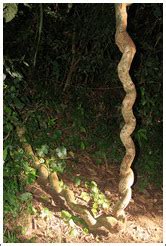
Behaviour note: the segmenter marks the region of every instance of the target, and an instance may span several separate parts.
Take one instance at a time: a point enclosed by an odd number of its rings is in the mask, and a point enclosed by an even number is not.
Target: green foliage
[[[62,135],[62,131],[58,129],[54,131],[53,136],[52,136],[54,140],[58,143],[59,142]]]
[[[67,151],[65,147],[63,146],[56,148],[56,152],[57,156],[61,159],[63,159],[67,157]]]
[[[154,129],[150,129],[152,128],[147,129],[146,134],[146,139],[145,141],[141,141],[141,146],[139,142],[138,142],[140,146],[141,151],[140,153],[140,157],[136,162],[137,167],[140,178],[138,181],[138,184],[141,190],[148,187],[148,185],[152,183],[156,185],[156,187],[161,187],[163,182],[163,171],[161,165],[163,163],[162,142],[157,140],[158,136],[162,134],[162,128],[161,130],[159,126]],[[153,144],[149,145],[149,143],[150,142]]]
[[[140,130],[136,131],[135,136],[136,140],[137,140],[140,147],[142,147],[143,142],[147,142],[148,138],[147,140],[147,129],[138,129]]]
[[[21,194],[19,198],[21,201],[26,202],[31,201],[33,197],[31,193],[27,192],[26,192],[22,194]]]
[[[43,157],[48,154],[49,146],[45,144],[46,145],[43,145],[39,148],[37,148],[37,153],[39,157]]]
[[[6,23],[11,21],[16,15],[18,11],[18,7],[17,5],[19,4],[13,3],[4,3],[3,6],[3,16],[5,20]]]
[[[19,243],[20,242],[17,238],[16,233],[10,232],[11,231],[6,231],[4,235],[4,239],[3,239],[5,243]]]
[[[85,222],[80,217],[76,216],[75,216],[71,214],[67,211],[66,210],[62,210],[61,213],[61,218],[69,225],[71,229],[70,230],[70,235],[75,237],[77,235],[76,224],[77,224],[81,225],[84,233],[87,234],[88,232],[88,228]]]
[[[51,151],[53,152],[51,153],[55,155],[47,159],[47,162],[49,166],[50,170],[55,171],[58,173],[63,173],[66,167],[66,159],[68,158],[67,155],[67,150],[64,146],[60,146],[55,149],[55,151]]]
[[[64,210],[61,211],[61,216],[65,221],[69,221],[72,217],[72,216],[68,211]]]
[[[81,197],[84,201],[89,202],[91,198],[90,194],[86,192],[82,192],[80,197]]]
[[[44,219],[45,218],[47,217],[50,218],[54,215],[53,214],[48,208],[43,208],[41,212],[40,217]]]
[[[53,127],[56,123],[56,119],[52,118],[51,120],[51,117],[48,121],[48,127]],[[57,136],[59,136],[59,132],[58,131]]]
[[[97,215],[100,209],[108,209],[110,207],[110,203],[106,198],[104,194],[100,191],[96,183],[97,182],[92,181],[90,182],[86,182],[85,185],[90,191],[90,193],[83,192],[81,195],[82,199],[83,199],[88,202],[89,202],[91,198],[92,202],[92,208],[91,210],[95,217]]]
[[[17,62],[5,57],[4,62],[5,72],[7,75],[4,82],[4,142],[4,149],[3,153],[4,163],[4,167],[3,171],[4,177],[4,214],[10,213],[16,217],[19,213],[21,209],[23,203],[26,202],[25,199],[24,187],[26,184],[30,184],[36,180],[36,170],[35,170],[29,166],[28,159],[25,154],[22,148],[18,146],[18,141],[17,137],[15,133],[15,124],[19,123],[20,117],[20,112],[24,109],[25,104],[28,100],[20,95],[20,89],[25,86],[25,82],[23,76],[21,72],[17,70],[16,65]],[[18,62],[23,64],[23,60]]]
[[[29,164],[26,159],[25,156],[24,152],[21,150],[17,150],[17,151],[10,149],[9,152],[8,160],[4,162],[4,213],[8,213],[9,212],[13,214],[13,216],[17,216],[17,215],[20,211],[21,207],[21,203],[22,203],[26,201],[27,198],[28,203],[31,195],[28,193],[21,193],[24,191],[24,187],[26,184],[30,184],[34,182],[35,181],[37,176],[36,174],[36,170],[35,170],[29,166]]]
[[[50,163],[50,168],[53,172],[54,171],[58,173],[61,173],[61,175],[64,171],[66,167],[66,162],[63,160],[57,160]]]
[[[74,180],[75,185],[78,186],[81,184],[81,178],[79,177],[74,177],[73,182]]]
[[[30,167],[29,159],[25,154],[16,135],[15,124],[21,122],[27,129],[27,139],[38,156],[41,163],[45,163],[50,170],[62,174],[68,170],[72,176],[72,168],[66,170],[68,158],[77,164],[81,152],[87,153],[94,158],[96,164],[121,164],[125,151],[119,137],[120,129],[124,122],[121,115],[121,104],[124,97],[124,91],[117,75],[116,68],[121,55],[115,44],[114,38],[115,28],[114,8],[113,4],[63,4],[55,4],[46,3],[41,5],[37,4],[4,4],[4,131],[4,148],[3,152],[4,164],[4,215],[18,216],[23,205],[26,205],[32,213],[33,209],[31,202],[31,195],[25,192],[25,185],[34,183],[37,176],[36,170]],[[142,190],[152,183],[161,188],[162,184],[162,91],[162,4],[135,4],[130,6],[130,13],[128,23],[128,28],[137,46],[136,56],[130,72],[137,89],[137,100],[134,106],[134,111],[137,121],[137,128],[133,134],[133,138],[136,145],[137,158],[135,160],[135,168],[139,178],[137,182]],[[96,216],[101,209],[107,209],[108,203],[104,196],[99,190],[95,182],[91,182],[86,184],[89,193],[83,192],[81,195],[82,199],[91,204],[93,214]],[[80,218],[62,214],[71,224],[71,234],[75,235],[72,225]],[[5,242],[18,242],[14,234],[5,232]],[[83,180],[81,176],[72,179],[76,186],[80,185]],[[68,79],[69,84],[64,94],[64,87]],[[83,226],[86,234],[88,229]],[[42,19],[44,15],[44,23]]]

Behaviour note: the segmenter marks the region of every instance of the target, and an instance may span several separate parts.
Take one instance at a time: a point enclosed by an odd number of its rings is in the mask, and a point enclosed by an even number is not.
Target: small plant
[[[82,226],[83,230],[83,231],[86,235],[89,231],[87,226],[85,222],[80,217],[76,216],[75,216],[71,214],[67,211],[66,210],[62,210],[61,213],[61,218],[69,225],[71,229],[70,230],[70,235],[76,237],[78,233],[77,231],[76,224],[78,224]]]
[[[50,147],[46,144],[44,145],[43,145],[39,148],[35,149],[37,150],[37,153],[39,157],[43,157],[48,154],[49,148]]]
[[[47,218],[52,218],[53,217],[53,213],[47,208],[43,208],[40,214],[40,217],[44,219]]]
[[[22,193],[19,197],[19,199],[23,202],[30,203],[28,202],[32,201],[33,195],[32,197],[32,193],[26,192],[24,193]]]
[[[135,136],[136,140],[137,140],[140,147],[142,147],[142,145],[145,141],[146,143],[148,139],[147,136],[147,130],[145,129],[138,129],[140,130],[136,131]]]
[[[48,121],[48,127],[52,127],[56,125],[56,119],[54,118],[49,118]]]
[[[110,202],[106,199],[105,195],[100,191],[96,183],[97,182],[92,181],[90,182],[86,182],[85,185],[89,190],[90,188],[90,192],[89,194],[84,192],[81,196],[85,201],[89,202],[91,198],[92,202],[92,208],[91,210],[95,217],[97,215],[100,209],[109,209],[110,206]]]
[[[63,146],[59,146],[61,147],[57,147],[55,151],[56,155],[56,157],[53,157],[48,160],[48,162],[49,166],[52,171],[55,171],[59,173],[63,173],[66,167],[67,151],[67,149]]]
[[[19,243],[19,239],[18,241],[16,234],[13,232],[9,232],[11,231],[7,230],[4,235],[4,242],[7,243]]]

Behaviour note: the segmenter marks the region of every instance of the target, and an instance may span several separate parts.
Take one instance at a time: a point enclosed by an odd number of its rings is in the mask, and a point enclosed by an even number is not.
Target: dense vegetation
[[[28,131],[28,140],[40,158],[47,157],[50,166],[60,174],[66,171],[66,158],[85,152],[92,157],[97,165],[119,165],[124,155],[124,148],[119,137],[120,128],[124,125],[120,109],[124,95],[124,91],[117,75],[117,65],[120,59],[121,55],[114,42],[115,24],[114,4],[54,4],[4,4],[4,215],[17,216],[23,206],[28,206],[29,211],[33,210],[30,193],[24,193],[25,184],[30,184],[36,180],[37,174],[35,170],[31,168],[16,134],[15,127],[17,123],[25,125]],[[151,184],[162,188],[162,54],[163,50],[162,35],[162,4],[133,4],[129,9],[129,21],[128,30],[136,45],[137,51],[132,67],[131,74],[137,89],[137,100],[134,107],[134,111],[137,121],[137,127],[133,135],[137,151],[137,155],[133,165],[137,177],[136,181],[141,191]],[[7,242],[14,240],[11,235],[7,235]],[[55,164],[51,164],[53,156],[58,159]]]

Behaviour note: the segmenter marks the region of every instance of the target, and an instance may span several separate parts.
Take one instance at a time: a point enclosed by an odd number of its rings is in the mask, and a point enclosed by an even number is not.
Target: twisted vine
[[[58,193],[61,198],[64,198],[67,204],[71,209],[73,211],[79,215],[86,223],[91,231],[94,231],[102,227],[105,227],[108,231],[113,232],[120,230],[123,226],[123,224],[117,220],[117,219],[112,216],[106,216],[106,215],[98,217],[99,218],[94,218],[92,214],[87,207],[83,205],[77,204],[73,191],[68,188],[69,187],[64,186],[60,186],[60,184],[58,176],[56,172],[50,172],[48,168],[45,164],[40,164],[40,160],[36,157],[33,150],[31,146],[27,141],[25,135],[26,131],[25,127],[17,125],[16,127],[16,131],[20,141],[26,154],[30,157],[31,161],[31,165],[36,169],[38,170],[39,174],[40,181],[44,181],[44,185],[48,182],[50,183],[52,190],[56,193]]]
[[[134,181],[134,174],[131,168],[131,166],[135,156],[135,146],[133,141],[131,135],[135,128],[136,124],[136,120],[134,116],[132,108],[134,104],[136,97],[136,91],[135,86],[129,74],[129,72],[134,55],[135,55],[136,49],[135,45],[131,38],[127,32],[127,6],[131,4],[123,3],[121,4],[115,4],[116,18],[116,29],[115,40],[117,45],[119,49],[123,54],[121,59],[118,65],[118,75],[121,82],[126,93],[125,97],[122,103],[122,113],[125,123],[120,133],[120,137],[122,142],[125,146],[126,152],[121,164],[120,170],[120,174],[119,191],[121,198],[116,204],[113,210],[114,213],[117,218],[125,219],[125,214],[124,210],[128,205],[131,199],[132,193],[131,187]]]
[[[122,112],[125,122],[125,124],[120,133],[120,137],[126,149],[126,153],[124,158],[121,164],[120,171],[120,175],[121,177],[119,185],[119,191],[121,195],[121,199],[117,202],[113,210],[114,217],[104,215],[94,218],[92,214],[86,206],[81,205],[76,202],[74,194],[72,190],[65,186],[61,187],[58,176],[56,172],[51,172],[45,164],[41,164],[40,161],[35,154],[31,146],[27,141],[25,136],[26,132],[26,128],[17,124],[16,127],[16,131],[20,141],[26,154],[30,157],[32,166],[39,171],[39,177],[45,184],[49,182],[54,192],[58,193],[61,198],[65,199],[67,205],[85,221],[89,227],[90,230],[94,231],[104,226],[108,231],[113,232],[118,231],[123,228],[125,216],[124,210],[127,206],[130,201],[132,192],[131,189],[134,179],[134,175],[131,166],[133,160],[135,155],[135,147],[133,142],[130,136],[135,128],[136,122],[132,109],[136,96],[136,92],[135,87],[130,77],[129,72],[132,60],[136,51],[135,46],[132,40],[128,34],[126,30],[127,24],[127,17],[126,6],[129,4],[116,4],[116,43],[123,54],[122,58],[118,66],[118,74],[121,81],[123,85],[126,95],[123,101],[122,106]]]

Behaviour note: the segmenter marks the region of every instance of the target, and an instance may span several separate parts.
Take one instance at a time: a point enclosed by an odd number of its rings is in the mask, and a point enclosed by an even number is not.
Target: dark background
[[[17,138],[14,125],[19,122],[25,125],[29,133],[28,138],[34,149],[40,148],[45,143],[51,152],[58,146],[65,146],[67,150],[76,153],[86,152],[93,158],[97,165],[102,165],[105,159],[109,165],[120,165],[125,152],[119,137],[120,130],[123,125],[123,119],[121,115],[121,104],[125,94],[117,74],[117,67],[121,54],[115,43],[115,12],[113,4],[58,4],[18,4],[18,11],[15,17],[9,22],[4,22],[4,72],[6,76],[4,83],[4,154],[5,158],[4,171],[4,181],[12,179],[12,183],[8,182],[4,184],[5,196],[5,209],[6,213],[16,207],[17,201],[16,193],[24,188],[24,182],[21,178],[21,173],[25,173],[26,166],[20,144]],[[162,188],[162,175],[163,167],[162,163],[163,129],[162,121],[163,97],[163,56],[163,26],[162,22],[163,10],[163,4],[132,4],[128,10],[128,31],[136,45],[137,51],[133,61],[130,73],[137,90],[137,99],[133,109],[137,120],[137,126],[133,134],[137,154],[133,166],[137,178],[136,181],[142,191],[151,184]],[[29,170],[27,177],[29,182],[36,178]],[[12,201],[7,198],[14,196]],[[65,170],[62,165],[61,171]]]

